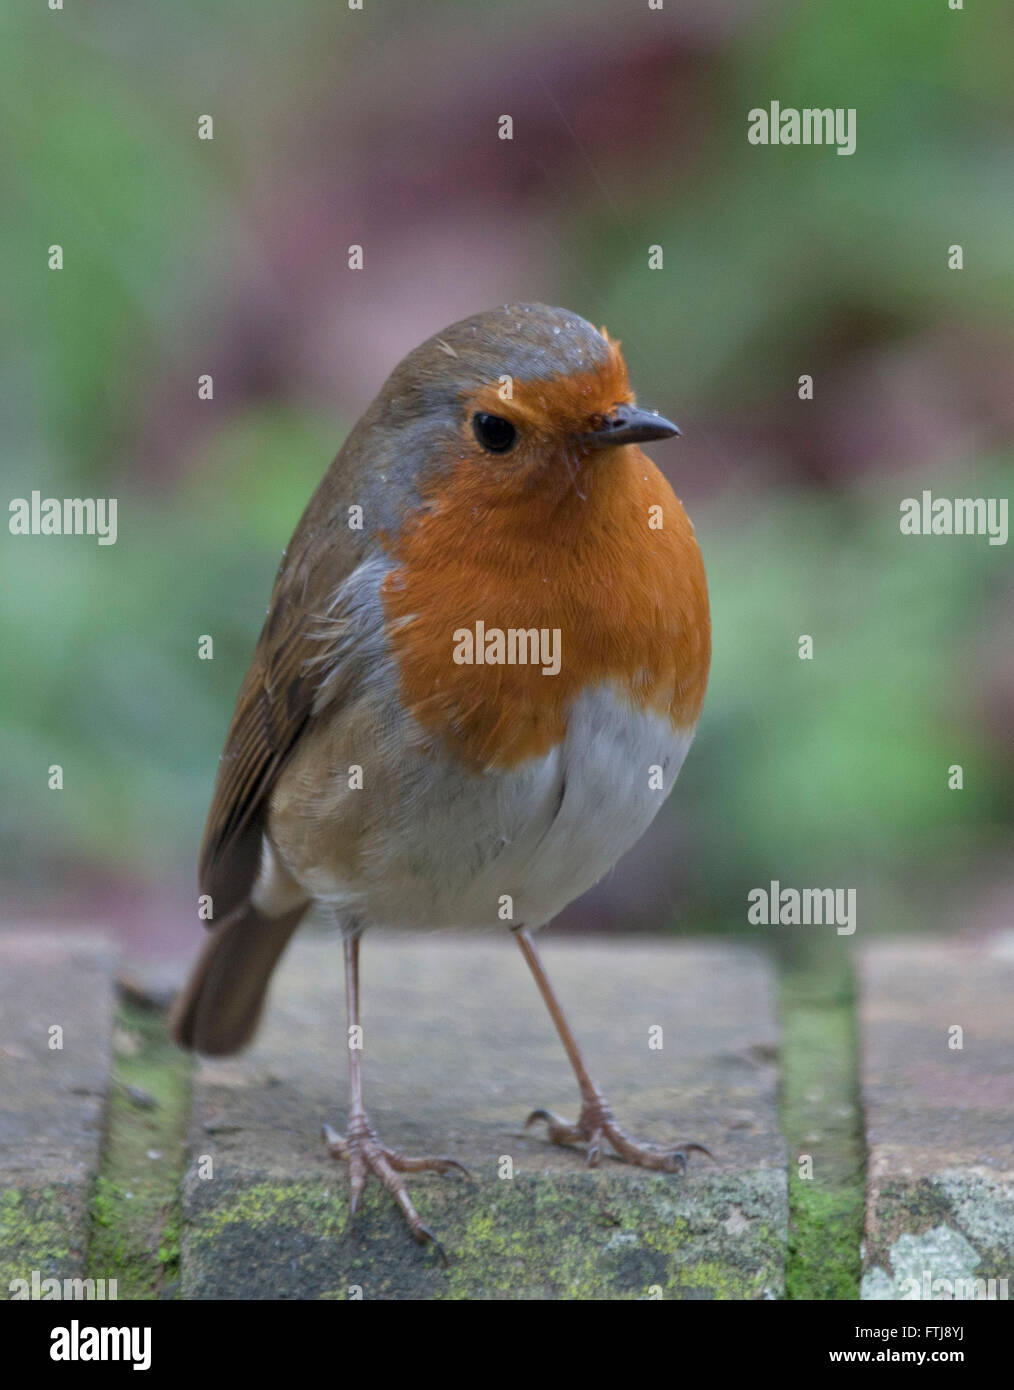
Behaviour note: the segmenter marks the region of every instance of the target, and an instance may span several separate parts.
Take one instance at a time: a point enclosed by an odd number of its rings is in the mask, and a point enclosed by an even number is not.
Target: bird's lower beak
[[[577,442],[590,450],[672,437],[682,435],[676,424],[654,412],[626,404],[620,404],[606,417],[598,428],[577,434]]]

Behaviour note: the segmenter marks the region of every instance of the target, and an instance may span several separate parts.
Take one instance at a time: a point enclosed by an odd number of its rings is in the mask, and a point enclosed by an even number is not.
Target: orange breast
[[[443,478],[396,539],[386,541],[395,564],[381,591],[405,701],[419,723],[465,764],[478,768],[508,768],[531,756],[543,754],[563,737],[571,702],[587,687],[612,681],[635,706],[667,713],[675,728],[686,729],[698,721],[710,664],[710,622],[704,566],[690,520],[661,473],[639,448],[628,446],[598,453],[583,471],[578,492],[560,458],[540,487],[510,491],[494,471],[465,463]],[[560,673],[544,675],[541,664],[456,664],[456,633],[475,630],[480,621],[486,630],[542,629],[559,631]]]

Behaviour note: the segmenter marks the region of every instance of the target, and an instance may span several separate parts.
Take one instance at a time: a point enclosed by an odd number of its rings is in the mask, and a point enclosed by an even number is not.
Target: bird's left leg
[[[603,1139],[607,1140],[616,1154],[628,1163],[651,1169],[669,1172],[682,1171],[686,1168],[690,1152],[701,1152],[711,1157],[710,1151],[698,1143],[685,1143],[666,1149],[636,1142],[619,1128],[604,1097],[587,1072],[582,1055],[528,932],[522,926],[514,934],[546,1004],[571,1063],[580,1089],[582,1105],[578,1120],[572,1124],[543,1109],[532,1111],[526,1122],[526,1128],[539,1119],[547,1122],[549,1139],[556,1144],[587,1143],[587,1164],[593,1167],[599,1164]]]

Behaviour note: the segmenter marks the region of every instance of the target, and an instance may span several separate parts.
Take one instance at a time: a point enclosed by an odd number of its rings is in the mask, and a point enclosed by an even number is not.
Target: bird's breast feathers
[[[506,768],[547,752],[563,738],[574,703],[585,689],[614,685],[634,707],[666,716],[676,731],[695,726],[702,706],[710,661],[710,623],[704,565],[690,520],[662,475],[639,449],[627,446],[598,459],[582,493],[578,485],[559,495],[547,489],[506,507],[496,481],[471,473],[442,480],[439,501],[421,508],[388,547],[393,562],[380,591],[406,707],[463,762],[477,768]]]

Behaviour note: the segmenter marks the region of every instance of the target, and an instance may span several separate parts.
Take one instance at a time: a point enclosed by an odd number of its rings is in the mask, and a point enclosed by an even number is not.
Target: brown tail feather
[[[211,1056],[236,1053],[249,1043],[258,1026],[271,974],[308,907],[308,902],[277,918],[267,918],[248,903],[238,907],[212,931],[184,987],[174,1003],[169,1020],[170,1033],[179,1046]]]

